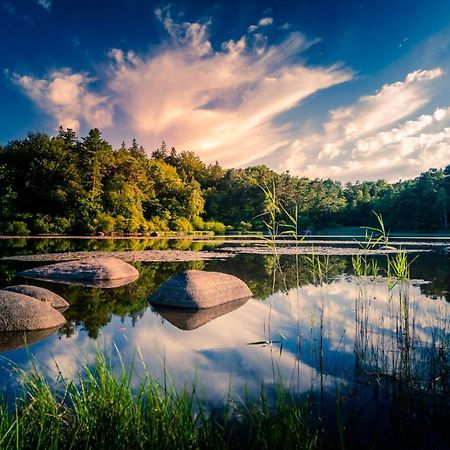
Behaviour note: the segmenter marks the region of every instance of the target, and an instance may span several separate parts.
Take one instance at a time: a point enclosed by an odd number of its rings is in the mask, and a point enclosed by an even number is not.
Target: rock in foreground
[[[69,307],[69,303],[59,295],[47,289],[40,287],[29,285],[16,285],[3,288],[3,290],[20,293],[37,299],[57,309],[66,309]]]
[[[61,313],[48,304],[34,298],[21,294],[15,292],[0,290],[0,332],[11,331],[30,331],[41,330],[60,327],[65,324],[66,321]]]
[[[94,258],[85,259],[58,263],[27,270],[19,273],[20,276],[24,277],[47,280],[62,281],[66,282],[75,281],[81,281],[91,283],[99,283],[107,281],[118,280],[124,279],[133,281],[139,277],[139,272],[131,265],[119,259],[112,257]]]
[[[210,272],[193,270],[189,270],[176,275],[162,285],[150,296],[149,301],[153,304],[186,309],[202,309],[214,307],[233,301],[243,299],[247,299],[251,297],[252,293],[248,287],[243,281],[236,277],[231,275],[217,272]]]

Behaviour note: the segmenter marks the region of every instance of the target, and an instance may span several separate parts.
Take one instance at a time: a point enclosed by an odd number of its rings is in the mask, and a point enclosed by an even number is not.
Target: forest
[[[319,231],[324,228],[366,226],[374,223],[373,211],[381,214],[388,230],[435,232],[449,230],[450,164],[444,169],[430,169],[414,179],[389,183],[384,180],[355,182],[345,184],[329,179],[310,179],[285,173],[277,173],[264,165],[238,169],[225,169],[218,163],[206,165],[194,152],[171,149],[163,142],[159,148],[149,153],[134,140],[130,147],[124,143],[116,150],[103,137],[99,129],[91,129],[86,137],[78,137],[73,130],[60,128],[58,135],[52,136],[39,132],[31,132],[23,139],[12,140],[0,148],[0,232],[4,234],[67,234],[179,232],[211,232],[215,233],[264,231],[264,212],[267,205],[265,190],[275,190],[277,200],[290,212],[298,211],[298,221],[302,230]],[[280,217],[281,223],[289,218]]]

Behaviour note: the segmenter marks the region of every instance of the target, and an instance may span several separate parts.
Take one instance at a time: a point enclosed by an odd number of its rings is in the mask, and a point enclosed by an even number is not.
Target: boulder
[[[59,327],[44,330],[40,330],[24,332],[0,332],[0,353],[16,350],[24,347],[29,346],[53,334],[61,328]]]
[[[30,331],[41,330],[60,327],[65,324],[66,321],[61,313],[49,305],[41,301],[23,294],[4,290],[0,290],[0,332],[13,331]]]
[[[62,282],[82,282],[82,284],[104,287],[116,287],[136,280],[139,276],[139,272],[131,265],[119,259],[112,257],[93,257],[84,259],[64,262],[43,266],[19,272],[19,276],[30,278]],[[106,286],[101,285],[106,284]]]
[[[149,297],[149,301],[153,304],[186,309],[202,309],[214,307],[233,301],[250,298],[253,294],[248,287],[243,281],[236,277],[231,275],[217,272],[212,272],[192,270],[179,273],[163,284]]]
[[[77,280],[67,279],[69,280],[59,279],[41,278],[38,280],[42,281],[54,283],[70,285],[75,286],[79,286],[91,288],[96,288],[107,289],[118,288],[134,282],[136,281],[138,277],[134,276],[135,277],[123,278],[115,280],[95,280],[91,281],[85,280]]]
[[[16,285],[3,288],[3,290],[20,293],[37,299],[57,309],[61,309],[65,310],[69,307],[69,303],[57,294],[47,289],[40,287],[29,285]]]
[[[192,310],[176,308],[171,308],[164,306],[154,306],[154,310],[163,318],[179,329],[188,331],[196,329],[217,318],[229,313],[243,306],[248,300],[248,298],[228,302],[221,305],[205,309],[200,309]]]

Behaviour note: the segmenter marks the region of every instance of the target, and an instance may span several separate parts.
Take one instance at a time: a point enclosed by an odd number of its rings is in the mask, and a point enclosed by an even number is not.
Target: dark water
[[[0,265],[0,287],[24,282],[49,288],[64,297],[72,306],[64,313],[68,323],[54,333],[24,348],[17,348],[21,341],[2,339],[0,350],[0,385],[5,392],[12,389],[19,383],[12,362],[28,371],[33,363],[52,380],[62,374],[66,379],[75,376],[82,363],[94,361],[97,349],[104,349],[117,362],[116,346],[127,365],[134,359],[137,373],[144,363],[153,375],[162,381],[167,376],[178,386],[197,378],[209,402],[216,404],[224,401],[229,393],[240,397],[257,395],[263,383],[269,393],[280,383],[301,395],[313,392],[316,406],[325,415],[343,414],[359,431],[370,423],[379,431],[403,414],[411,414],[427,429],[426,443],[445,448],[447,436],[444,425],[449,405],[450,318],[450,257],[440,248],[433,248],[427,253],[420,253],[411,265],[411,282],[396,283],[380,275],[386,268],[386,257],[375,257],[382,271],[377,278],[353,276],[351,257],[335,256],[327,259],[325,273],[314,272],[307,257],[284,256],[279,268],[273,255],[238,255],[230,259],[184,263],[136,263],[141,278],[129,285],[114,289],[102,289],[52,283],[32,282],[15,277],[15,272],[37,264],[2,261]],[[187,315],[158,310],[148,304],[148,297],[161,283],[186,268],[233,273],[249,285],[254,295],[249,301],[219,310]],[[148,248],[214,248],[212,244],[182,241],[144,241],[20,240],[10,241],[0,241],[2,255],[81,250],[142,250]]]

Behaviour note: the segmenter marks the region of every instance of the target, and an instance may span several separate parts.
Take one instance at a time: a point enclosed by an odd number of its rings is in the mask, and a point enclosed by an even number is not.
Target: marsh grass
[[[356,283],[355,310],[354,380],[344,388],[351,393],[351,404],[356,405],[354,409],[342,400],[338,386],[336,393],[336,416],[329,422],[324,419],[324,410],[317,415],[318,420],[336,429],[336,434],[326,442],[331,448],[353,448],[386,446],[394,448],[425,448],[434,442],[436,448],[446,448],[450,437],[444,424],[450,405],[450,336],[448,327],[438,323],[429,325],[433,331],[431,340],[424,341],[422,331],[415,326],[415,302],[410,299],[410,268],[416,258],[410,259],[406,250],[390,246],[390,239],[381,215],[374,212],[377,222],[376,227],[365,227],[365,238],[363,242],[356,241],[366,253],[354,256],[351,261]],[[331,281],[332,257],[315,255],[313,248],[311,254],[306,259],[306,268],[312,276],[314,284],[319,286],[318,294],[321,298],[317,316],[310,311],[310,331],[309,340],[310,358],[319,375],[320,397],[319,404],[323,404],[323,370],[324,364],[323,343],[326,337],[322,334],[327,305],[326,293],[323,288]],[[354,419],[361,420],[358,411],[358,397],[365,398],[369,394],[373,402],[366,407],[365,416],[375,418],[379,427],[370,438],[364,431],[352,445],[353,436],[348,428]],[[273,254],[277,257],[277,235],[280,229],[277,213],[287,214],[277,206],[274,187],[268,194],[272,212],[269,233]],[[386,285],[386,295],[389,299],[386,310],[379,312],[373,305],[376,285]],[[289,234],[298,231],[297,209]],[[311,369],[311,395],[317,385]],[[296,355],[301,359],[301,349],[299,344]],[[329,436],[333,434],[327,430],[320,434]],[[296,259],[296,271],[301,270]],[[278,270],[282,276],[283,269],[279,265]],[[447,309],[440,317],[446,317]],[[385,430],[390,431],[381,437]],[[398,250],[391,255],[391,250]]]
[[[232,400],[230,394],[224,405],[217,409],[209,408],[207,403],[198,393],[202,389],[195,383],[178,391],[167,379],[161,386],[146,370],[136,389],[131,382],[135,374],[133,367],[127,369],[121,364],[119,376],[103,353],[98,352],[94,366],[85,365],[75,382],[60,380],[53,386],[35,369],[28,374],[22,373],[22,392],[11,407],[5,402],[0,402],[0,449],[7,449],[156,449],[237,448],[262,449],[285,448],[311,449],[317,446],[317,434],[309,424],[307,402],[300,402],[279,384],[276,398],[268,398],[263,387],[258,401],[249,402]]]

